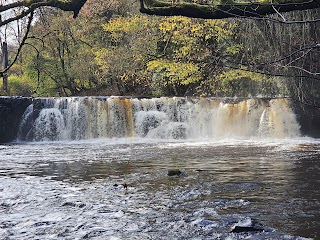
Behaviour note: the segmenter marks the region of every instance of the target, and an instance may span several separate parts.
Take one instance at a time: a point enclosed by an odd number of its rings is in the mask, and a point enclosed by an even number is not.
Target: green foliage
[[[240,69],[230,69],[228,70],[223,72],[217,76],[217,78],[221,85],[220,86],[220,90],[221,88],[220,94],[224,95],[239,96],[248,95],[254,95],[259,94],[259,92],[257,92],[257,88],[262,87],[258,84],[261,82],[265,82],[269,80],[267,77],[261,74],[248,71]],[[260,93],[261,93],[262,93],[262,89],[260,89]]]
[[[221,20],[205,20],[193,19],[182,17],[173,17],[163,19],[158,26],[162,36],[162,52],[164,56],[160,57],[166,61],[159,61],[165,64],[162,68],[167,70],[160,72],[163,79],[168,79],[168,75],[173,82],[177,82],[181,85],[199,86],[209,81],[222,71],[223,67],[220,63],[220,59],[226,59],[239,52],[240,46],[235,43],[233,37],[237,25]],[[204,94],[200,87],[192,90],[194,94]],[[168,67],[171,63],[173,67]],[[212,91],[208,94],[214,94]]]
[[[93,95],[190,95],[213,96],[246,96],[262,94],[270,90],[273,85],[273,79],[248,71],[241,66],[234,64],[235,59],[240,59],[245,50],[243,44],[239,39],[239,26],[230,20],[214,20],[194,19],[177,16],[173,17],[152,17],[135,13],[129,10],[128,2],[123,0],[108,2],[101,0],[89,0],[87,5],[83,8],[82,15],[75,20],[65,13],[47,8],[34,25],[32,29],[32,35],[24,49],[22,63],[12,73],[10,80],[12,92],[21,95],[46,96]],[[239,69],[231,69],[227,66],[232,66]]]
[[[147,65],[147,69],[152,72],[158,74],[156,75],[161,76],[161,83],[164,83],[165,88],[169,83],[177,83],[183,85],[187,85],[191,83],[197,82],[201,78],[201,74],[197,65],[191,63],[173,62],[168,62],[164,60],[152,60],[154,61],[150,61]]]
[[[79,95],[86,90],[91,88],[97,85],[98,80],[95,74],[98,68],[94,60],[95,56],[93,53],[93,49],[90,44],[91,40],[86,38],[78,33],[85,30],[79,26],[80,22],[77,23],[73,21],[63,12],[53,12],[48,11],[47,15],[42,16],[32,30],[32,34],[40,35],[47,32],[42,39],[32,39],[32,47],[29,48],[30,52],[27,56],[27,69],[26,74],[39,82],[39,87],[36,94],[49,96],[72,95]]]
[[[225,71],[216,77],[220,80],[222,85],[227,85],[229,82],[234,81],[248,80],[253,81],[258,81],[267,79],[267,77],[259,73],[256,73],[240,69],[233,69]]]
[[[28,97],[35,96],[34,94],[38,86],[37,81],[36,83],[35,78],[31,77],[27,74],[26,73],[26,66],[22,64],[15,64],[10,70],[8,74],[8,86],[9,94],[15,96],[24,96]],[[1,90],[2,88],[2,81],[0,82],[1,86]]]
[[[96,52],[96,59],[100,66],[117,80],[117,82],[123,83],[120,78],[126,71],[126,75],[130,75],[130,71],[134,70],[146,75],[141,76],[137,79],[147,79],[143,82],[149,87],[149,94],[162,93],[167,94],[184,95],[190,88],[194,88],[193,94],[198,94],[195,90],[194,86],[203,81],[207,81],[207,76],[219,73],[223,67],[215,65],[215,70],[212,69],[213,62],[217,62],[217,58],[226,58],[239,53],[241,46],[233,42],[234,29],[237,28],[235,24],[224,21],[193,19],[182,17],[154,18],[134,15],[130,17],[119,17],[112,19],[106,24],[103,25],[103,29],[109,33],[113,46]],[[131,78],[129,82],[139,84],[139,81]],[[131,68],[136,66],[136,70]],[[117,60],[121,59],[120,63]]]
[[[20,77],[16,75],[11,75],[8,79],[8,86],[10,94],[16,96],[32,96],[34,90],[36,86],[34,84],[30,79],[22,77]]]

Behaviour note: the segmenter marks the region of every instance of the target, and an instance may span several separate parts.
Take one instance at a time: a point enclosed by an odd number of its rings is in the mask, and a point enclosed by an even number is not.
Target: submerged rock
[[[201,169],[197,169],[193,171],[200,172],[208,172],[210,170]]]
[[[85,203],[77,202],[66,202],[61,205],[64,207],[77,207],[82,208],[86,206],[86,205]]]
[[[183,174],[183,172],[181,170],[177,169],[170,169],[172,170],[168,170],[168,174],[166,175],[171,176],[182,176]]]
[[[128,190],[129,185],[125,182],[121,184],[114,183],[116,184],[113,184],[113,187],[117,187],[116,188],[120,186],[121,186],[126,190]]]
[[[231,231],[231,233],[235,233],[250,232],[263,232],[264,230],[263,228],[253,227],[247,227],[239,226],[235,226]]]

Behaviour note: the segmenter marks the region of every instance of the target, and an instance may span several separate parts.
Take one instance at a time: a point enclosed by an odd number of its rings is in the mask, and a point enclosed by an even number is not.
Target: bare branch
[[[282,18],[283,22],[286,22],[286,18],[273,6],[274,11]]]
[[[19,46],[16,54],[15,57],[8,67],[0,71],[0,74],[1,76],[7,72],[13,65],[16,62],[21,51],[23,46],[25,43],[28,37],[28,35],[30,31],[31,25],[33,18],[33,12],[31,12],[29,17],[28,19],[28,23],[26,29],[25,34]]]

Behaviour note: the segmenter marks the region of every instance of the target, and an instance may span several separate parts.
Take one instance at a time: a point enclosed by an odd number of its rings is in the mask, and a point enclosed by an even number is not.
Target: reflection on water
[[[17,144],[0,146],[0,235],[8,239],[196,239],[285,239],[319,238],[320,213],[319,170],[320,144],[311,139],[291,140],[281,140],[266,142],[248,140],[208,142],[135,142],[131,139],[119,141],[115,140],[76,142],[60,142],[36,144]],[[230,226],[243,219],[255,219],[264,226],[264,233],[230,233]],[[167,177],[168,169],[181,169],[185,174],[181,177]],[[125,181],[128,185],[127,191],[122,185]]]

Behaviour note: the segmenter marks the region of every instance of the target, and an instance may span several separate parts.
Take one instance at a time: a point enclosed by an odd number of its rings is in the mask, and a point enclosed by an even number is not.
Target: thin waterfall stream
[[[288,98],[270,99],[163,98],[83,97],[72,98],[38,98],[28,107],[22,117],[17,140],[11,143],[0,145],[0,238],[5,239],[193,239],[320,239],[320,194],[319,190],[320,148],[319,140],[301,136],[299,125]],[[173,176],[167,173],[178,172]]]

